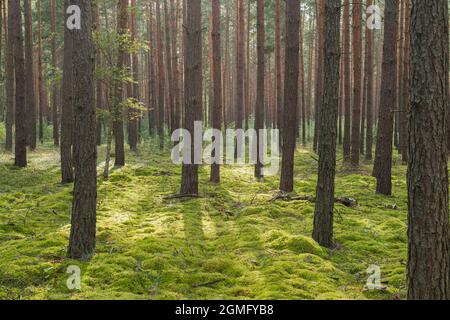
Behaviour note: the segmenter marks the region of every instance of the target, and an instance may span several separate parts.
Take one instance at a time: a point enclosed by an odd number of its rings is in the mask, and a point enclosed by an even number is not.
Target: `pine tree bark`
[[[340,35],[340,16],[341,0],[329,0],[325,2],[325,14],[326,24],[325,37],[324,92],[320,112],[321,126],[319,142],[319,164],[317,190],[317,199],[315,208],[313,238],[316,241],[322,246],[330,248],[333,244],[333,218],[335,186],[336,158],[337,124],[339,97]]]
[[[245,105],[244,100],[244,69],[245,65],[244,56],[245,52],[244,29],[245,29],[244,24],[245,11],[244,6],[244,0],[234,0],[237,1],[237,16],[238,20],[235,26],[238,32],[236,33],[237,37],[236,67],[235,96],[236,101],[235,102],[236,118],[235,129],[242,129],[244,114]]]
[[[128,108],[128,140],[130,147],[131,151],[137,151],[138,135],[138,120],[139,114],[135,108]],[[132,53],[129,58],[132,75],[134,83],[130,85],[130,90],[129,94],[137,103],[139,100],[139,92],[138,75],[139,71],[138,58],[137,53]],[[131,0],[130,9],[130,22],[131,40],[136,42],[137,35],[136,8],[136,0]]]
[[[351,146],[351,112],[352,108],[351,101],[352,98],[351,93],[351,80],[350,71],[351,67],[350,56],[350,5],[349,0],[344,0],[343,7],[344,12],[343,13],[343,43],[344,65],[344,93],[345,97],[344,108],[344,133],[343,146],[344,162],[350,162]]]
[[[353,97],[352,120],[351,148],[350,163],[353,166],[358,166],[360,158],[360,146],[361,142],[360,135],[361,113],[362,105],[361,75],[362,65],[362,42],[361,38],[362,32],[362,4],[360,3],[353,3],[352,14],[352,33],[353,73]]]
[[[38,86],[39,116],[38,124],[39,128],[39,140],[41,144],[44,142],[44,118],[45,94],[43,81],[42,66],[42,1],[38,0],[37,3],[38,27],[38,57],[37,61],[38,65]]]
[[[61,121],[61,183],[71,183],[74,179],[72,154],[73,138],[74,131],[73,127],[74,118],[73,107],[73,34],[74,32],[66,27],[64,30],[64,42],[63,65],[62,96]],[[71,0],[65,0],[65,11],[71,4]]]
[[[369,28],[366,28],[366,41],[367,45],[366,52],[366,63],[365,71],[367,91],[366,112],[367,125],[366,130],[366,149],[365,156],[366,160],[372,160],[373,154],[373,131],[374,121],[373,117],[374,113],[374,71],[374,60],[373,56],[374,44],[374,31]],[[368,0],[367,7],[373,5],[373,0]]]
[[[184,125],[185,129],[190,133],[191,137],[194,137],[194,123],[202,120],[202,54],[202,25],[201,0],[189,0],[186,4],[186,21],[184,30],[186,39],[185,48],[184,71],[185,69],[185,102]],[[180,194],[185,195],[194,195],[198,194],[198,165],[194,163],[198,156],[196,153],[201,153],[201,150],[195,150],[193,142],[191,145],[191,164],[182,164],[182,177]]]
[[[123,118],[121,105],[123,96],[124,84],[120,81],[115,81],[114,90],[114,100],[112,104],[113,130],[115,145],[115,166],[120,167],[125,166],[125,154],[124,139]],[[128,19],[128,0],[118,0],[117,17],[117,23],[118,33],[121,37],[127,33]],[[122,70],[125,68],[127,51],[122,42],[119,46],[117,60],[117,69]]]
[[[276,86],[275,91],[276,99],[277,121],[277,126],[282,135],[283,120],[283,115],[282,94],[283,96],[282,87],[281,60],[281,0],[276,0],[275,7],[275,60]],[[283,139],[281,134],[280,139]]]
[[[21,5],[19,1],[15,0],[11,1],[9,0],[8,4],[9,4],[8,8],[12,11],[11,15],[12,23],[12,31],[9,35],[14,37],[14,60],[15,82],[15,166],[20,167],[27,167],[27,133],[26,126],[27,124],[25,98],[25,69],[24,46],[23,27],[22,22]]]
[[[377,179],[377,183],[376,192],[384,195],[392,195],[392,186],[391,175],[392,169],[393,129],[393,113],[396,107],[397,67],[397,55],[395,54],[397,38],[396,33],[398,22],[398,8],[397,1],[391,0],[387,0],[385,12],[385,34],[383,50],[383,57],[380,104],[379,109],[379,120],[375,161],[373,174]]]
[[[259,179],[263,177],[263,159],[261,159],[262,149],[264,141],[263,137],[260,134],[260,130],[264,129],[264,111],[265,75],[265,16],[265,5],[264,0],[258,0],[257,3],[257,81],[255,113],[255,129],[257,133],[256,145],[257,155],[257,159],[255,167],[255,177]]]
[[[26,95],[25,97],[27,120],[27,143],[31,150],[36,150],[36,111],[35,100],[34,73],[33,50],[33,26],[32,17],[31,0],[24,0],[25,35],[25,73],[26,71],[25,86]]]
[[[161,11],[160,0],[156,0],[156,22],[157,26],[156,33],[157,61],[158,87],[158,106],[157,129],[159,138],[160,148],[162,149],[164,146],[164,137],[165,115],[165,80],[163,64],[162,34],[161,15]]]
[[[101,110],[105,110],[103,94],[104,94],[103,85],[101,79],[97,79],[96,84],[96,107]],[[93,17],[94,19],[95,32],[100,32],[100,20],[99,3],[94,3],[93,5],[94,15]],[[104,117],[100,114],[97,118],[97,145],[101,147],[102,141],[102,126]],[[96,63],[98,67],[102,67],[102,54],[100,48],[96,48]]]
[[[5,126],[6,131],[5,150],[11,153],[13,146],[13,135],[14,113],[15,96],[14,69],[14,12],[11,8],[11,2],[12,1],[8,0],[8,6],[7,19],[8,27],[5,31],[7,40],[5,62],[6,80],[5,84],[6,98],[6,105]]]
[[[213,63],[212,67],[213,71],[213,88],[214,92],[213,97],[212,128],[221,131],[222,115],[222,83],[221,79],[222,75],[221,41],[220,8],[220,0],[212,0],[211,4],[212,6],[212,53]],[[220,183],[220,165],[214,162],[211,166],[211,172],[210,181],[214,183]],[[212,158],[220,159],[221,155],[219,150],[215,149],[212,153]]]
[[[50,11],[51,33],[51,60],[53,71],[56,72],[57,68],[57,60],[56,28],[56,0],[50,0]],[[52,113],[53,135],[54,146],[59,146],[59,122],[58,99],[58,91],[56,83],[52,83],[52,95],[51,105]]]
[[[282,161],[280,188],[281,191],[289,193],[293,191],[294,187],[294,158],[296,139],[297,118],[298,94],[299,62],[299,36],[300,18],[299,20],[300,4],[298,0],[286,0],[286,40],[285,63],[285,85],[283,119],[283,138]]]
[[[91,258],[95,250],[96,226],[97,174],[96,170],[97,162],[96,135],[95,80],[94,74],[95,66],[95,50],[91,30],[93,30],[91,0],[71,0],[72,4],[78,5],[81,10],[81,30],[73,31],[73,47],[77,49],[77,54],[73,54],[73,89],[75,122],[74,138],[75,154],[74,158],[75,170],[75,178],[70,237],[68,251],[68,257],[73,259],[86,260]]]
[[[324,71],[323,73],[324,65],[324,55],[325,21],[325,12],[324,8],[326,0],[319,0],[316,2],[317,18],[317,44],[318,42],[317,51],[316,80],[315,103],[315,119],[314,138],[313,145],[314,151],[318,151],[318,147],[320,132],[320,104],[322,99],[323,93]]]
[[[411,106],[409,114],[409,152],[407,182],[408,180],[408,212],[409,222],[408,233],[409,237],[408,264],[408,298],[412,300],[450,300],[450,254],[448,172],[446,131],[448,127],[449,58],[448,1],[429,1],[412,0],[411,31]]]

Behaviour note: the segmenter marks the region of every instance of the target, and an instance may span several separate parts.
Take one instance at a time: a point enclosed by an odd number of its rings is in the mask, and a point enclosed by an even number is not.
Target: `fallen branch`
[[[307,201],[312,203],[316,203],[316,198],[312,196],[292,196],[288,194],[283,192],[278,192],[280,193],[275,194],[270,201],[271,202],[278,201],[276,200],[291,201]],[[335,203],[339,203],[347,207],[356,207],[358,204],[357,200],[349,197],[344,197],[342,198],[335,198]]]

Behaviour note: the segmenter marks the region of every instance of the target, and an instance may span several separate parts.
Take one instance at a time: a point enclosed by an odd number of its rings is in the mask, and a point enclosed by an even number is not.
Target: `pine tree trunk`
[[[190,133],[192,138],[194,137],[194,127],[195,121],[202,121],[202,26],[201,0],[189,0],[186,4],[186,21],[184,30],[186,39],[185,48],[184,71],[185,69],[185,103],[184,126],[186,130]],[[198,156],[196,153],[201,153],[201,150],[195,150],[193,142],[191,145],[191,164],[183,164],[182,169],[182,176],[180,193],[183,195],[194,195],[198,194],[198,165],[194,163]]]
[[[321,128],[319,142],[319,164],[317,190],[317,199],[315,208],[313,238],[322,246],[330,248],[333,244],[333,219],[335,184],[336,158],[337,122],[339,99],[339,81],[340,41],[340,16],[341,0],[328,0],[325,4],[325,18],[326,16],[324,71],[325,76],[324,81],[324,94],[322,100],[320,112]]]
[[[44,111],[45,102],[44,98],[45,94],[43,81],[42,66],[42,1],[38,0],[37,4],[38,18],[38,62],[38,85],[39,117],[39,140],[42,144],[44,141]]]
[[[222,115],[222,85],[221,81],[222,73],[221,49],[220,4],[220,0],[212,0],[212,58],[213,88],[213,99],[212,122],[212,128],[221,131]],[[210,180],[214,183],[220,183],[220,167],[218,163],[213,163],[211,166],[211,175]],[[218,159],[222,156],[219,149],[216,148],[212,153],[212,158]]]
[[[15,166],[20,167],[27,167],[27,136],[26,123],[27,125],[25,98],[25,70],[24,47],[24,39],[22,29],[23,29],[20,2],[16,0],[12,1],[9,0],[8,4],[9,4],[8,8],[12,11],[11,15],[12,23],[12,31],[9,35],[14,37],[14,60],[15,82]]]
[[[94,70],[95,66],[95,52],[92,33],[84,30],[92,30],[92,13],[90,0],[72,0],[71,3],[77,5],[81,8],[81,30],[73,31],[73,47],[77,49],[77,53],[73,55],[73,74],[74,120],[74,150],[75,178],[70,237],[68,251],[68,257],[73,259],[88,260],[95,252],[96,225],[97,175],[96,170],[97,162],[96,135],[95,84]]]
[[[280,139],[282,139],[283,115],[282,94],[283,96],[282,87],[281,62],[281,4],[281,0],[276,0],[275,7],[276,14],[275,17],[275,62],[276,84],[275,92],[276,98],[277,122],[277,126],[280,131],[281,135],[280,134]]]
[[[299,59],[299,29],[300,25],[299,12],[300,12],[299,1],[295,0],[286,0],[286,30],[285,73],[285,86],[283,118],[283,140],[282,163],[281,173],[280,190],[284,192],[292,192],[294,188],[294,158],[296,138],[297,116],[298,95]]]
[[[362,101],[361,79],[362,61],[362,42],[361,38],[362,30],[362,4],[360,3],[353,3],[352,18],[352,36],[353,72],[353,99],[352,120],[351,151],[350,162],[352,166],[358,166],[360,157],[360,147],[361,141],[360,132]]]
[[[123,126],[123,117],[121,104],[123,95],[124,85],[121,81],[115,81],[114,88],[114,98],[112,104],[112,112],[111,110],[113,125],[113,131],[115,142],[115,166],[120,167],[125,165],[124,131]],[[119,35],[123,35],[127,33],[128,19],[128,0],[119,0],[117,11],[117,26]],[[124,44],[120,44],[117,59],[118,59],[116,69],[121,70],[126,66],[126,48],[123,48]]]
[[[59,123],[58,100],[58,93],[57,84],[53,82],[52,87],[52,96],[51,105],[52,113],[53,135],[54,146],[59,146]],[[50,10],[51,30],[52,34],[51,35],[51,61],[53,70],[56,74],[57,66],[56,39],[56,0],[50,0]]]
[[[8,0],[8,10],[7,17],[8,15],[7,23],[8,21],[7,36],[6,34],[7,40],[5,62],[6,80],[5,84],[6,98],[6,112],[5,123],[6,131],[5,150],[11,153],[13,146],[13,135],[14,113],[15,93],[14,72],[14,12],[11,8],[11,2],[12,1]]]
[[[315,120],[314,139],[313,144],[314,152],[318,150],[319,139],[320,135],[320,104],[322,101],[323,92],[324,72],[323,73],[324,65],[324,49],[325,27],[325,0],[319,0],[316,2],[317,18],[317,36],[318,40],[317,55],[317,64],[316,68],[317,72],[316,80],[315,103]]]
[[[396,103],[397,57],[395,53],[397,40],[396,35],[398,20],[398,6],[395,0],[387,0],[385,12],[385,33],[383,53],[383,59],[380,102],[379,111],[379,122],[377,136],[377,142],[374,169],[374,175],[377,179],[377,193],[385,195],[392,195],[392,190],[391,172],[392,170],[392,146],[394,118],[393,113],[396,107]]]
[[[407,182],[408,180],[409,242],[408,267],[408,298],[412,300],[450,300],[450,254],[448,173],[446,133],[448,126],[449,54],[448,13],[448,1],[432,1],[412,0],[411,31],[411,100],[411,109],[409,113],[409,153]]]
[[[27,93],[25,97],[27,120],[27,143],[31,150],[36,150],[36,119],[35,92],[34,81],[33,42],[33,30],[32,17],[31,0],[24,0],[25,33],[25,71],[26,75],[25,82],[25,92]]]
[[[61,112],[61,165],[62,183],[72,183],[74,178],[73,173],[73,161],[72,156],[73,136],[74,132],[73,125],[74,116],[73,109],[73,54],[73,39],[74,31],[64,28],[64,43],[63,70],[62,93],[63,98]],[[65,9],[67,9],[71,4],[70,0],[65,0]]]
[[[265,5],[264,0],[258,0],[257,3],[257,86],[255,112],[255,129],[257,133],[256,145],[257,155],[257,161],[255,167],[255,178],[263,178],[263,159],[261,158],[263,143],[264,141],[260,134],[260,130],[264,129],[264,111],[265,75],[265,16]]]
[[[352,99],[351,92],[351,79],[350,75],[351,69],[350,54],[350,7],[349,0],[344,0],[343,9],[344,10],[343,17],[343,43],[344,65],[344,94],[345,98],[344,107],[344,133],[343,146],[344,162],[350,162],[351,146],[351,113],[352,107],[351,103]]]
[[[102,110],[106,110],[104,105],[103,90],[103,85],[101,79],[97,79],[96,84],[96,108]],[[100,114],[97,118],[97,145],[101,147],[102,141],[102,129],[103,121],[104,117]],[[96,32],[100,32],[100,20],[99,3],[93,4],[94,8],[94,23]],[[102,54],[100,48],[96,48],[96,61],[97,67],[102,67]]]
[[[161,18],[161,13],[160,0],[156,0],[156,22],[157,26],[156,35],[157,58],[158,90],[158,109],[157,124],[157,128],[161,150],[164,146],[164,135],[165,113],[165,81],[163,63],[162,33]]]
[[[366,150],[365,155],[366,160],[372,160],[373,154],[373,132],[374,118],[373,120],[374,110],[373,106],[374,100],[374,61],[373,57],[374,43],[374,30],[367,28],[366,31],[366,38],[367,43],[366,54],[366,80],[367,90],[366,113],[367,124],[366,131]],[[370,6],[373,4],[373,0],[368,0],[367,5]]]

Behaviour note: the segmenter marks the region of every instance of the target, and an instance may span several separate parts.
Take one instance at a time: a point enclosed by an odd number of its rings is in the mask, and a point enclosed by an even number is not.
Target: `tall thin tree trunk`
[[[280,186],[280,190],[288,193],[293,191],[294,187],[294,159],[296,136],[298,96],[299,60],[299,34],[300,20],[299,16],[300,8],[300,3],[296,0],[286,0],[286,29],[285,74],[285,87],[284,102],[285,108],[283,111],[283,141],[282,162]]]
[[[381,88],[381,95],[379,111],[379,120],[375,161],[373,174],[377,179],[377,193],[385,195],[391,195],[392,191],[391,170],[392,172],[392,145],[394,118],[393,113],[396,107],[397,54],[393,54],[395,51],[397,42],[396,33],[398,22],[398,6],[395,0],[387,0],[385,12],[385,34],[383,54],[383,60]]]
[[[326,29],[325,34],[324,94],[322,100],[320,112],[321,128],[319,142],[319,162],[316,205],[315,208],[313,238],[322,246],[330,248],[333,244],[333,219],[335,184],[336,158],[337,123],[339,96],[340,26],[340,16],[341,0],[327,0],[325,4]]]
[[[61,167],[62,183],[68,183],[73,182],[74,177],[73,172],[73,162],[72,155],[73,137],[74,133],[73,126],[74,115],[73,108],[73,47],[73,41],[74,31],[64,27],[64,46],[63,69],[62,91],[63,101],[61,111]],[[65,0],[65,11],[71,4],[70,0]]]
[[[213,61],[212,59],[213,87],[214,92],[213,97],[212,124],[212,128],[221,131],[222,113],[222,85],[221,81],[222,73],[221,48],[221,36],[220,29],[221,31],[220,18],[220,0],[212,0],[212,55]],[[210,180],[214,183],[220,183],[220,167],[218,162],[211,164],[211,175]],[[220,148],[215,148],[211,155],[213,159],[220,159],[222,156],[220,152]]]
[[[362,5],[359,1],[353,4],[352,17],[352,26],[353,30],[352,33],[353,39],[352,37],[353,69],[353,98],[352,121],[351,150],[350,163],[354,166],[358,166],[360,157],[360,146],[361,142],[360,135],[360,130],[362,102],[362,92],[361,87],[362,83],[361,79],[362,61],[362,42],[361,38],[362,32]]]
[[[161,15],[161,11],[160,0],[156,0],[156,22],[157,26],[156,35],[157,58],[158,90],[158,108],[157,127],[160,145],[161,150],[164,146],[164,142],[165,102],[165,80],[163,64],[162,34]]]
[[[57,51],[56,36],[57,36],[56,31],[56,0],[50,0],[50,9],[51,31],[51,60],[53,71],[56,72],[57,68],[57,54],[56,49]],[[59,124],[58,97],[58,93],[57,84],[53,82],[52,87],[52,98],[51,102],[53,131],[53,140],[55,146],[59,146]]]
[[[14,93],[15,91],[14,66],[14,11],[15,10],[11,9],[12,1],[8,0],[8,10],[7,17],[8,27],[6,31],[5,29],[7,42],[6,47],[5,65],[6,81],[5,85],[6,97],[6,112],[5,123],[6,131],[5,150],[11,153],[13,146],[13,135],[14,113],[15,96]]]
[[[265,75],[265,29],[265,5],[264,0],[258,0],[257,3],[257,87],[255,111],[255,129],[257,133],[256,145],[257,155],[257,159],[255,167],[255,178],[263,178],[263,160],[261,156],[264,149],[264,141],[262,136],[260,135],[261,131],[264,127],[264,111]]]
[[[36,116],[34,76],[33,47],[33,28],[32,17],[31,0],[24,0],[25,33],[25,73],[26,71],[25,86],[26,95],[25,97],[27,120],[27,143],[32,151],[36,149]]]
[[[94,253],[95,249],[96,227],[97,174],[96,170],[97,162],[96,135],[95,84],[94,72],[95,66],[95,52],[92,33],[78,30],[73,33],[73,47],[77,49],[77,53],[73,55],[73,88],[75,124],[74,144],[75,154],[74,160],[75,168],[75,178],[70,237],[68,251],[68,257],[73,259],[88,260]],[[90,0],[72,0],[71,2],[81,8],[81,30],[92,30],[92,13]]]
[[[25,70],[24,47],[24,39],[22,29],[23,29],[20,2],[16,0],[9,0],[8,7],[12,12],[11,19],[13,20],[12,31],[9,35],[14,37],[14,60],[15,82],[15,166],[20,167],[27,167],[27,152],[26,148],[27,144],[26,115],[25,94]]]
[[[114,98],[112,102],[112,112],[111,110],[113,125],[113,131],[115,142],[115,166],[120,167],[125,165],[124,131],[123,128],[123,117],[121,104],[123,96],[124,84],[120,81],[115,81],[114,88]],[[128,0],[119,0],[117,11],[117,26],[119,35],[123,35],[127,33],[128,19]],[[125,44],[121,43],[119,46],[119,50],[117,58],[117,70],[123,70],[126,64],[126,51]]]
[[[350,75],[351,69],[350,54],[350,5],[349,0],[344,0],[343,7],[343,44],[344,66],[344,94],[345,98],[344,105],[344,133],[343,146],[344,162],[350,162],[351,146],[351,112],[352,108],[351,99],[351,79]]]
[[[196,121],[201,121],[202,117],[202,37],[202,25],[201,0],[189,0],[186,4],[186,21],[184,30],[186,39],[185,48],[185,57],[184,61],[185,65],[185,104],[184,127],[190,134],[192,138],[194,135],[194,125]],[[194,195],[198,194],[198,165],[194,163],[198,156],[196,153],[202,152],[196,148],[192,142],[191,149],[191,163],[182,165],[182,176],[180,193],[184,195]]]
[[[367,43],[366,54],[366,80],[367,90],[366,113],[367,124],[366,131],[366,150],[365,155],[366,160],[372,160],[373,148],[373,130],[374,120],[373,122],[374,110],[373,106],[374,102],[374,61],[373,57],[374,43],[374,31],[369,28],[366,28],[366,38]],[[368,0],[367,6],[371,6],[373,4],[373,0]]]
[[[45,102],[44,98],[45,94],[44,89],[42,69],[43,69],[42,64],[42,0],[38,0],[37,3],[38,25],[38,62],[37,60],[38,66],[38,84],[39,118],[39,139],[40,143],[44,143],[44,118],[44,108]]]
[[[449,189],[446,131],[448,127],[449,58],[448,5],[447,1],[432,1],[412,0],[411,31],[411,106],[409,114],[409,152],[407,181],[408,185],[409,248],[408,259],[408,298],[412,300],[450,300],[450,250],[449,217]]]

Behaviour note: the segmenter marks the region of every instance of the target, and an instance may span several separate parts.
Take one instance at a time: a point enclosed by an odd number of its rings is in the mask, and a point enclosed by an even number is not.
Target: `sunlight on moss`
[[[311,239],[314,204],[305,201],[269,202],[278,187],[278,177],[266,177],[261,183],[253,179],[253,167],[223,166],[221,186],[208,183],[209,168],[200,169],[200,187],[202,198],[185,201],[163,199],[168,195],[178,192],[181,168],[170,163],[167,150],[161,153],[153,144],[140,150],[139,154],[128,153],[128,165],[121,169],[112,168],[110,180],[99,178],[98,203],[97,253],[89,263],[80,263],[66,259],[65,255],[69,231],[72,185],[63,186],[59,184],[58,153],[49,147],[30,154],[30,167],[19,171],[12,167],[10,155],[0,155],[0,298],[27,299],[327,299],[382,299],[403,298],[405,293],[406,229],[406,203],[405,166],[394,166],[394,197],[383,197],[374,194],[375,181],[370,174],[370,166],[366,163],[357,171],[338,165],[336,196],[355,197],[359,205],[351,209],[337,204],[335,214],[335,237],[338,247],[330,251],[321,247]],[[296,194],[315,195],[317,162],[309,149],[299,149],[296,156],[295,181]],[[366,292],[364,286],[368,277],[366,270],[370,264],[380,265],[382,272],[382,283],[387,286],[386,292]],[[73,264],[80,266],[82,273],[82,291],[71,291],[66,288],[67,267]],[[99,163],[103,161],[104,148],[100,148]]]

